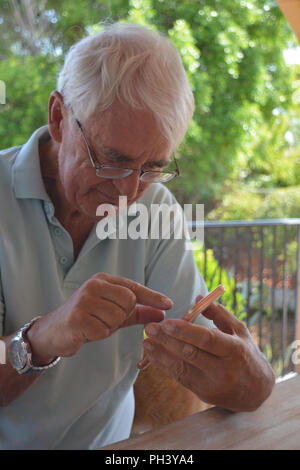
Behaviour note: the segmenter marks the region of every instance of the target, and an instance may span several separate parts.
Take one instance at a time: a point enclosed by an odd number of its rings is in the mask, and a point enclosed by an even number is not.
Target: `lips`
[[[91,191],[96,192],[99,196],[113,205],[118,206],[119,206],[119,197],[123,196],[118,194],[114,197],[109,196],[109,195],[104,193],[98,189],[96,188],[94,188],[89,191]],[[138,199],[139,199],[144,192],[144,190],[139,192],[138,192],[134,198],[130,199],[129,200],[127,196],[127,206],[131,205],[133,203]]]

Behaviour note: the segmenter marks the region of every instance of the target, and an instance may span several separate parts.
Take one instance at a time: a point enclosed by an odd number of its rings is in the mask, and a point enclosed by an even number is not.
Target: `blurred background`
[[[195,97],[196,110],[187,134],[177,153],[183,176],[168,184],[180,203],[205,203],[205,244],[195,247],[195,259],[210,288],[223,281],[227,287],[225,305],[247,323],[260,346],[274,366],[279,376],[295,369],[291,359],[293,339],[300,338],[299,252],[300,202],[300,53],[295,33],[276,2],[272,0],[83,0],[20,0],[0,1],[0,80],[6,85],[6,103],[0,105],[0,135],[1,149],[23,144],[34,130],[47,123],[47,105],[50,92],[56,88],[57,73],[70,46],[84,36],[101,31],[103,21],[126,21],[144,24],[167,35],[179,50]]]

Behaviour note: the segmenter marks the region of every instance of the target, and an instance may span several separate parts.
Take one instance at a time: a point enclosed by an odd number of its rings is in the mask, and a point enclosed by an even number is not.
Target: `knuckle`
[[[105,280],[109,277],[108,276],[107,274],[102,272],[99,272],[95,274],[92,278],[97,279]]]
[[[126,293],[126,309],[128,312],[128,313],[132,311],[136,304],[136,296],[129,288]]]
[[[187,343],[185,343],[182,349],[182,353],[184,358],[193,362],[197,360],[198,354],[198,349],[192,345]]]
[[[110,283],[112,280],[112,276],[110,276],[106,273],[100,272],[92,276],[87,282],[93,282],[94,284],[99,286],[99,283]]]
[[[246,325],[241,321],[237,319],[237,321],[236,330],[239,335],[246,335],[248,331],[248,329]]]
[[[202,345],[205,347],[210,348],[213,344],[215,339],[215,335],[213,330],[211,329],[207,329],[206,334],[203,336],[202,341]]]
[[[135,295],[138,289],[138,288],[142,285],[137,282],[133,282],[133,281],[130,283],[130,287],[129,288],[134,294]]]
[[[86,282],[85,287],[86,290],[89,290],[94,289],[92,290],[99,288],[99,282],[96,278],[92,278]]]
[[[176,360],[173,370],[173,375],[175,379],[176,380],[180,383],[183,383],[185,378],[187,374],[187,366],[185,362],[185,361],[178,360],[177,362]]]

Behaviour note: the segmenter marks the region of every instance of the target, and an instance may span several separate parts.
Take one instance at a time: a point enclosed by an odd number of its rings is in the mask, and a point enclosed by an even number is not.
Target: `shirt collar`
[[[40,199],[50,201],[50,199],[46,191],[41,173],[39,154],[39,142],[42,138],[46,139],[49,134],[47,125],[36,130],[29,139],[26,144],[23,145],[17,155],[14,163],[12,167],[12,183],[14,188],[15,194],[17,198],[27,198]]]

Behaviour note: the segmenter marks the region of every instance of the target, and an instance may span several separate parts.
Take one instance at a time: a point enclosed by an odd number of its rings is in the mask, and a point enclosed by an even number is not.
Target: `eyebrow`
[[[114,149],[110,148],[104,148],[103,147],[102,152],[104,156],[111,160],[116,161],[116,160],[121,163],[131,163],[135,160],[133,158]],[[162,168],[167,166],[171,163],[171,159],[163,159],[156,161],[152,161],[146,162],[145,166],[149,167],[150,168],[157,167]]]

